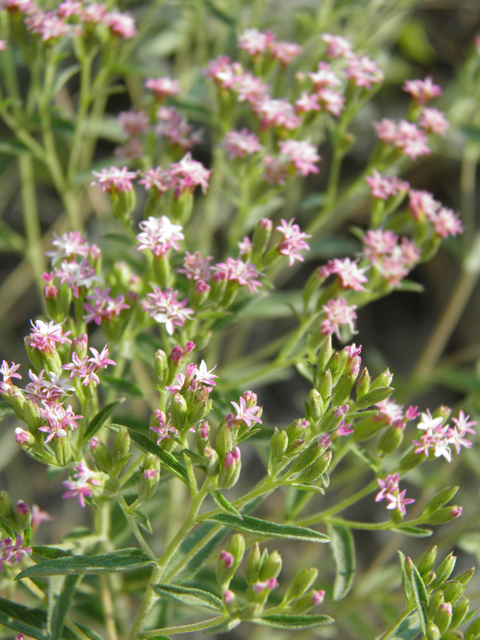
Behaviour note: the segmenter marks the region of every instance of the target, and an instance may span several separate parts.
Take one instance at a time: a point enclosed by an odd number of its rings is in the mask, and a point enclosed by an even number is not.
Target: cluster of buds
[[[458,640],[465,638],[476,640],[480,637],[480,619],[476,618],[463,632],[458,631],[459,626],[470,618],[472,614],[469,614],[469,600],[464,595],[464,591],[474,572],[473,568],[451,578],[456,562],[456,557],[450,554],[434,569],[437,551],[437,547],[433,547],[424,554],[417,569],[409,557],[405,559],[404,589],[408,599],[413,602],[413,596],[408,584],[413,581],[413,573],[416,573],[416,579],[421,581],[426,599],[424,606],[424,614],[426,622],[426,640]]]
[[[29,545],[31,535],[32,519],[32,513],[28,504],[23,501],[19,501],[14,509],[9,495],[5,490],[0,493],[0,529],[8,535],[0,539],[0,572],[3,572],[7,564],[20,564],[24,556],[29,555],[32,551]]]

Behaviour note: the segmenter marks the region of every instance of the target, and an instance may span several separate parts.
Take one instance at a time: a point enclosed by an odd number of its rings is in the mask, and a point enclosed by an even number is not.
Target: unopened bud
[[[301,473],[297,478],[297,482],[305,484],[310,484],[314,482],[320,478],[327,470],[331,462],[333,454],[331,450],[327,450],[322,456],[316,460]]]
[[[113,473],[118,475],[128,461],[131,456],[130,451],[130,447],[131,441],[130,434],[127,428],[122,428],[117,434],[114,441],[112,454],[114,466]]]
[[[204,450],[203,457],[207,472],[207,475],[211,477],[215,476],[219,473],[220,467],[220,459],[218,454],[215,449],[207,446]]]
[[[427,626],[426,635],[427,640],[439,640],[441,635],[440,631],[437,626],[434,622],[429,622]]]
[[[310,414],[310,417],[313,423],[318,423],[321,419],[323,415],[324,411],[324,404],[321,396],[319,392],[315,389],[311,389],[309,395],[308,406]]]
[[[326,448],[323,440],[320,438],[315,440],[308,446],[306,450],[299,455],[294,461],[291,468],[292,473],[297,473],[304,470],[316,460],[325,452]]]
[[[425,454],[418,453],[417,455],[414,451],[408,453],[401,459],[399,469],[403,473],[410,470],[414,468],[423,462],[426,458]]]
[[[155,355],[154,365],[156,380],[159,386],[163,386],[168,383],[169,377],[169,367],[168,358],[167,354],[163,351],[159,349]]]
[[[259,545],[256,541],[252,547],[248,555],[247,561],[246,576],[247,585],[251,585],[258,581],[259,577],[262,556]]]
[[[317,578],[318,574],[318,569],[314,568],[310,568],[302,570],[296,575],[286,593],[282,602],[282,604],[288,605],[292,601],[302,595],[310,588]]]
[[[224,297],[227,285],[228,275],[226,271],[217,271],[213,276],[210,282],[209,300],[216,304],[220,304]]]
[[[252,261],[257,262],[263,255],[269,242],[272,230],[272,221],[266,218],[262,218],[258,223],[254,231],[253,240]]]
[[[73,352],[80,358],[78,359],[83,359],[88,353],[88,335],[84,333],[79,337],[73,338],[71,347]]]
[[[453,580],[443,584],[443,589],[444,597],[446,602],[455,603],[463,596],[465,586],[457,580]]]
[[[21,532],[31,527],[32,520],[32,516],[30,508],[28,504],[23,501],[19,501],[16,506],[15,511],[15,518],[18,531]]]
[[[442,507],[452,499],[458,491],[459,487],[448,487],[443,489],[439,492],[434,495],[432,499],[428,502],[423,511],[422,516],[424,517],[434,513],[440,508]]]
[[[241,469],[241,455],[239,447],[233,447],[235,448],[225,454],[223,465],[221,467],[218,477],[218,487],[222,489],[227,489],[233,487],[238,480]]]
[[[448,602],[443,602],[445,603],[441,604],[435,616],[435,622],[440,632],[443,633],[449,628],[452,619],[452,615],[453,611],[452,604]]]
[[[145,458],[142,466],[140,469],[140,479],[138,493],[138,499],[140,502],[144,502],[150,499],[156,492],[160,478],[160,461],[154,454],[148,454]]]
[[[18,427],[14,431],[14,437],[17,443],[23,448],[28,451],[35,445],[35,440],[34,436],[30,433]]]
[[[216,574],[217,580],[223,590],[228,588],[230,582],[234,575],[236,568],[235,563],[235,559],[232,553],[225,550],[220,553],[219,558],[217,562]]]
[[[343,373],[345,367],[346,361],[346,357],[342,359],[342,355],[337,352],[334,352],[327,366],[331,373],[332,377],[332,383],[334,387]]]
[[[107,473],[111,473],[113,466],[113,460],[110,452],[106,445],[99,440],[99,438],[93,438],[90,444],[90,454],[98,468]]]
[[[288,438],[287,434],[285,430],[280,430],[275,429],[275,432],[271,439],[270,450],[271,456],[275,461],[280,460],[284,457],[288,446]]]
[[[323,602],[325,594],[323,590],[319,591],[315,590],[311,590],[311,591],[298,598],[290,607],[292,613],[299,615],[305,613],[322,602]]]
[[[321,346],[318,353],[316,365],[317,365],[317,374],[321,376],[325,370],[329,361],[332,356],[333,351],[332,344],[332,339],[331,335],[326,337]]]
[[[57,462],[59,466],[66,466],[70,461],[72,456],[72,452],[70,440],[68,435],[65,437],[58,438],[54,437],[53,439],[54,451]]]
[[[450,624],[450,628],[453,630],[457,628],[461,624],[465,618],[468,612],[469,608],[469,600],[466,598],[462,598],[458,603],[454,605],[452,618]]]
[[[473,576],[473,575],[475,571],[475,567],[472,567],[472,568],[462,573],[457,575],[455,579],[459,582],[465,586],[467,585]]]
[[[425,519],[425,523],[430,524],[441,524],[449,522],[454,519],[460,516],[462,512],[462,507],[458,506],[454,506],[450,507],[444,507],[438,510],[434,513]]]
[[[404,424],[400,422],[400,423],[389,426],[382,435],[378,444],[378,452],[381,454],[389,454],[395,452],[402,443],[404,435]]]
[[[233,555],[235,570],[242,560],[244,555],[245,549],[245,540],[242,534],[236,533],[231,536],[227,543],[227,551]]]
[[[13,525],[15,522],[15,516],[10,496],[5,490],[0,492],[0,520],[8,524]]]
[[[217,431],[215,442],[215,448],[218,453],[220,457],[224,457],[226,453],[232,450],[234,446],[234,439],[231,428],[227,422],[223,421],[220,425]]]
[[[342,375],[339,380],[335,388],[335,403],[342,403],[346,401],[349,397],[354,385],[356,377],[350,373],[347,375]]]
[[[195,437],[197,450],[201,456],[205,450],[205,449],[209,444],[210,425],[207,421],[197,427]]]
[[[442,590],[437,590],[430,596],[428,609],[427,612],[427,616],[430,620],[433,618],[441,605],[445,601]]]
[[[370,386],[370,390],[374,390],[379,389],[385,387],[389,387],[393,379],[393,375],[388,368],[383,373],[373,380]]]
[[[270,554],[263,563],[260,571],[259,578],[260,581],[264,581],[268,580],[272,578],[277,578],[281,570],[282,566],[282,559],[280,555],[276,550]]]
[[[331,398],[333,385],[332,382],[332,374],[329,368],[322,375],[318,389],[323,401],[325,407]]]
[[[226,608],[230,615],[233,615],[239,611],[239,606],[238,601],[234,592],[228,589],[226,589],[223,594],[223,600]]]
[[[185,398],[181,394],[177,393],[173,396],[170,406],[171,412],[171,422],[174,427],[179,431],[183,431],[185,429],[186,425],[188,407]]]
[[[188,419],[190,424],[195,424],[205,419],[205,418],[212,409],[213,403],[211,399],[201,400],[200,402],[196,402],[192,407],[188,415]]]
[[[394,391],[394,389],[390,387],[380,387],[372,389],[372,386],[367,394],[363,395],[359,400],[356,401],[355,406],[358,409],[363,409],[387,399]]]
[[[356,401],[363,397],[370,389],[371,379],[367,368],[365,367],[362,372],[361,377],[357,380],[356,391]]]
[[[477,617],[467,628],[464,633],[464,640],[477,640],[480,636],[480,617]]]
[[[435,561],[437,553],[437,546],[435,545],[425,553],[418,565],[418,570],[420,574],[423,578],[432,571]]]
[[[24,420],[28,426],[31,433],[34,434],[38,434],[39,428],[44,425],[45,421],[41,415],[39,406],[31,400],[27,399],[23,404],[23,410]]]

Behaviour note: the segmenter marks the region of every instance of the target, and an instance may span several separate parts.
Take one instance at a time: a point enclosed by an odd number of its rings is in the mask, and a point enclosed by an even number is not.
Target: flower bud
[[[247,584],[251,585],[258,581],[259,577],[261,564],[262,556],[258,542],[256,542],[252,547],[249,553],[247,558],[246,579]]]
[[[225,550],[220,553],[219,558],[217,562],[216,574],[217,580],[222,589],[223,590],[228,589],[229,584],[234,575],[236,569],[235,564],[235,559],[232,553]]]
[[[442,507],[452,499],[458,491],[459,487],[448,487],[443,489],[439,492],[434,495],[432,499],[428,502],[423,511],[422,516],[424,517],[434,513],[440,508]]]
[[[200,455],[203,455],[205,449],[209,444],[210,427],[209,423],[205,421],[197,427],[195,435],[196,444],[197,450]]]
[[[66,466],[70,461],[72,456],[72,452],[70,440],[68,435],[65,437],[59,438],[53,437],[53,446],[56,459],[59,466]]]
[[[210,287],[204,280],[200,280],[193,283],[191,287],[189,293],[189,302],[191,307],[195,311],[204,304],[207,300],[209,295]]]
[[[222,459],[226,454],[228,452],[232,450],[234,446],[234,438],[230,427],[227,422],[223,421],[220,425],[217,431],[215,442],[215,448],[219,455]]]
[[[418,570],[420,574],[423,578],[431,572],[433,568],[435,561],[437,553],[437,546],[435,545],[424,554],[418,565]]]
[[[473,576],[475,569],[473,566],[472,568],[462,573],[457,575],[455,579],[459,582],[465,586],[467,585]]]
[[[5,401],[9,404],[18,418],[23,421],[24,419],[24,413],[23,408],[25,403],[25,399],[23,391],[19,388],[15,386],[11,386],[6,392],[4,396]]]
[[[310,484],[316,481],[323,475],[330,465],[333,454],[331,450],[327,450],[325,453],[316,460],[301,473],[298,477],[296,481],[300,483],[306,484]]]
[[[259,577],[259,581],[266,581],[272,578],[277,578],[281,570],[282,566],[282,559],[280,555],[277,551],[274,551],[266,558],[261,567]]]
[[[230,537],[227,543],[227,551],[232,554],[234,561],[234,565],[235,569],[238,567],[242,560],[245,552],[245,540],[243,535],[239,533],[236,533]]]
[[[233,487],[238,480],[241,469],[241,455],[240,450],[237,446],[231,451],[227,452],[225,455],[223,464],[220,469],[217,482],[220,489],[227,489]]]
[[[399,470],[404,473],[414,468],[423,462],[426,458],[425,454],[416,454],[412,451],[403,456],[400,462]]]
[[[298,439],[305,439],[305,431],[308,426],[307,420],[297,419],[289,425],[285,431],[288,437],[289,444]]]
[[[169,375],[169,367],[168,358],[167,354],[163,351],[159,349],[155,355],[154,365],[156,380],[158,385],[162,387],[168,383]]]
[[[266,218],[262,218],[258,223],[254,231],[253,239],[252,262],[256,263],[263,255],[267,247],[272,231],[272,221]]]
[[[304,449],[305,445],[305,440],[297,438],[290,443],[286,452],[286,456],[289,457],[293,457],[297,455]]]
[[[344,402],[349,398],[355,382],[356,376],[352,376],[351,374],[345,375],[345,374],[340,377],[335,388],[335,403],[340,404]]]
[[[370,391],[385,387],[390,387],[393,377],[393,373],[392,375],[388,368],[383,373],[373,380],[370,386]]]
[[[374,405],[388,398],[394,391],[394,389],[390,387],[379,387],[374,389],[370,388],[369,392],[364,395],[360,399],[356,401],[355,405],[356,409],[364,409],[372,405]]]
[[[437,626],[434,622],[429,622],[427,626],[427,631],[426,636],[427,640],[439,640],[441,635],[440,631]]]
[[[332,356],[333,351],[332,344],[332,338],[329,334],[325,339],[320,348],[318,353],[316,365],[317,365],[316,373],[321,376],[325,370]]]
[[[322,603],[325,595],[325,591],[321,590],[319,591],[315,590],[311,590],[311,591],[298,598],[291,606],[290,609],[292,613],[297,615],[305,613],[314,607]]]
[[[113,446],[113,460],[114,466],[113,471],[115,475],[118,475],[128,461],[131,456],[130,451],[130,445],[131,441],[130,434],[127,428],[122,428],[116,435]]]
[[[208,400],[203,400],[194,404],[188,416],[190,424],[195,424],[203,420],[212,409],[213,403],[211,399],[206,399]]]
[[[448,631],[444,633],[441,637],[442,640],[464,640],[465,636],[459,631],[448,630]]]
[[[440,633],[444,633],[449,627],[452,619],[452,615],[453,609],[451,603],[447,602],[443,602],[440,606],[436,613],[434,621],[439,629]]]
[[[464,633],[464,640],[477,640],[480,636],[480,617],[477,617],[467,628]]]
[[[15,430],[14,436],[16,441],[27,453],[32,450],[36,443],[34,436],[30,433],[24,430],[19,427],[18,426]]]
[[[346,357],[342,358],[338,352],[334,352],[329,361],[327,366],[331,373],[333,386],[335,386],[337,382],[343,373],[345,367],[346,361]]]
[[[0,492],[0,521],[4,522],[10,526],[15,526],[16,522],[12,504],[11,499],[8,493],[4,490]]]
[[[392,453],[397,450],[402,443],[404,435],[404,424],[400,422],[400,423],[389,426],[384,432],[378,444],[377,451],[378,449],[379,454],[384,454],[386,455]]]
[[[324,411],[324,404],[321,396],[319,392],[315,389],[311,389],[309,394],[308,407],[310,413],[310,417],[313,423],[318,423],[321,419],[323,415]]]
[[[217,271],[213,276],[210,282],[210,286],[209,299],[212,303],[220,305],[225,295],[227,285],[228,277],[227,272],[223,271]]]
[[[457,602],[463,595],[465,588],[463,584],[456,580],[452,580],[444,583],[443,588],[443,592],[445,601],[453,604]]]
[[[145,458],[142,466],[140,469],[140,479],[138,493],[138,498],[140,502],[144,502],[150,499],[156,492],[160,478],[160,461],[154,454],[148,454]]]
[[[332,374],[329,368],[323,374],[321,378],[318,389],[323,401],[325,407],[331,398],[333,385],[332,384]]]
[[[31,433],[37,435],[40,427],[46,422],[41,415],[39,406],[31,400],[27,399],[23,405],[23,410],[24,420],[28,426]]]
[[[425,519],[425,523],[430,524],[441,524],[449,522],[454,519],[459,517],[462,512],[462,507],[456,505],[454,506],[449,506],[439,509],[434,513]]]
[[[110,452],[106,445],[103,443],[96,437],[91,440],[90,445],[90,454],[98,468],[107,473],[111,472],[113,468],[113,460]]]
[[[69,315],[70,306],[72,301],[73,295],[72,291],[67,284],[63,284],[57,289],[57,293],[52,297],[47,297],[47,308],[49,313],[55,320],[60,321]],[[53,287],[54,290],[57,287]]]
[[[462,598],[458,603],[454,605],[452,618],[450,624],[450,628],[453,630],[457,628],[461,624],[465,618],[468,612],[469,608],[469,600],[466,598]]]
[[[81,360],[88,355],[88,335],[84,333],[79,337],[73,338],[71,347],[72,353],[75,353]]]
[[[207,475],[210,477],[216,476],[219,472],[220,468],[220,461],[219,456],[215,449],[207,446],[204,450],[203,457],[207,472]]]
[[[275,460],[281,460],[284,456],[286,452],[288,445],[288,438],[287,434],[285,430],[280,430],[280,431],[275,428],[275,432],[271,439],[270,450],[271,457]]]
[[[296,575],[288,589],[283,599],[282,604],[287,605],[292,601],[305,593],[310,588],[317,578],[318,574],[318,568],[310,568],[302,570]]]
[[[223,599],[225,606],[227,610],[230,615],[235,615],[239,611],[240,607],[236,596],[234,592],[228,589],[223,592]]]
[[[369,391],[371,382],[371,378],[369,374],[368,369],[365,367],[362,372],[361,377],[357,380],[356,391],[356,401],[363,397]]]
[[[23,501],[18,501],[15,510],[16,531],[21,532],[31,527],[32,521],[32,516],[30,508],[28,504]]]
[[[30,336],[26,336],[24,339],[24,344],[27,355],[32,365],[35,370],[39,371],[44,368],[44,364],[41,352],[35,348],[30,346]]]
[[[427,610],[427,616],[430,620],[434,617],[441,604],[443,604],[445,600],[443,594],[442,590],[437,590],[430,596],[428,609]]]
[[[110,200],[113,217],[128,231],[130,231],[132,224],[131,214],[135,208],[136,197],[134,189],[127,191],[117,191],[109,190]]]
[[[291,468],[292,473],[297,473],[304,470],[322,455],[326,450],[325,442],[320,438],[314,440],[294,461]]]
[[[171,401],[170,407],[171,411],[171,422],[174,427],[179,431],[183,431],[187,424],[187,413],[188,409],[186,400],[181,394],[177,393],[173,397]]]

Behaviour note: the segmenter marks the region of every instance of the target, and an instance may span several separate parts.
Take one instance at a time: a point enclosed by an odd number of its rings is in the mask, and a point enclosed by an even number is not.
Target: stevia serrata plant
[[[460,506],[451,504],[458,487],[430,486],[422,491],[421,474],[443,458],[446,465],[472,446],[475,422],[463,409],[406,407],[394,402],[391,371],[372,376],[361,361],[362,347],[353,342],[358,310],[393,291],[417,288],[406,278],[415,266],[431,260],[445,239],[462,235],[461,217],[426,190],[412,188],[399,174],[431,151],[447,131],[448,120],[434,105],[442,90],[431,77],[404,81],[410,103],[398,121],[386,116],[371,124],[376,136],[367,165],[347,184],[341,183],[343,161],[356,144],[350,129],[384,82],[384,71],[363,49],[344,37],[320,29],[299,46],[254,25],[238,30],[234,54],[213,56],[189,84],[191,95],[182,95],[182,82],[146,69],[132,94],[132,108],[120,113],[114,127],[119,160],[103,159],[93,166],[95,144],[111,84],[135,47],[137,28],[132,16],[102,5],[69,0],[47,11],[28,1],[1,0],[2,121],[11,129],[10,151],[16,148],[22,184],[27,253],[46,305],[25,339],[29,367],[2,361],[3,416],[13,415],[12,436],[34,463],[46,465],[49,479],[61,474],[64,496],[91,512],[92,528],[76,530],[51,545],[36,544],[36,531],[49,514],[3,491],[0,498],[2,588],[0,619],[6,630],[45,640],[161,638],[194,631],[225,632],[246,622],[292,632],[337,624],[338,633],[360,621],[347,617],[356,570],[354,530],[422,538],[463,514]],[[435,566],[435,545],[416,564],[400,551],[400,565],[405,601],[399,605],[378,570],[379,589],[373,591],[386,620],[370,623],[379,638],[478,639],[480,627],[463,592],[474,570],[455,573],[452,553]],[[308,381],[303,407],[290,424],[272,424],[251,388],[294,368]],[[38,163],[46,169],[68,217],[70,229],[55,231],[44,271],[34,181]],[[318,240],[344,217],[350,199],[368,199],[369,218],[351,230],[358,242],[352,254],[319,261]],[[275,316],[280,301],[290,304],[293,326],[257,349],[242,355],[243,333],[253,318]],[[81,227],[85,185],[91,199],[104,203],[112,215],[90,241]],[[287,541],[295,556],[315,547],[332,549],[328,560],[319,553],[289,575],[271,541]],[[261,479],[239,482],[246,445],[257,450]],[[275,284],[289,278],[310,254],[312,260],[296,276],[302,280],[300,295],[275,293]],[[78,104],[73,116],[66,116],[65,86],[79,75]],[[326,174],[325,190],[303,198],[305,177]],[[343,513],[360,502],[383,508],[357,521]],[[213,143],[209,169],[196,156],[207,134]],[[18,59],[31,80],[24,95],[16,73]],[[196,110],[203,115],[207,131],[189,121],[187,114]],[[471,79],[479,77],[478,54],[472,50]],[[208,44],[198,33],[197,51],[203,55]],[[149,12],[138,30],[148,34]],[[324,8],[318,15],[319,25],[329,17]],[[221,354],[240,344],[231,359]]]

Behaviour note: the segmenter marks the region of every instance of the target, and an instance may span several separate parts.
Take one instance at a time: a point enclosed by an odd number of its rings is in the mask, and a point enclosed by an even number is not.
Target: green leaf
[[[219,490],[211,491],[211,495],[217,505],[221,510],[225,512],[233,515],[243,521],[243,517],[241,514],[225,497]]]
[[[32,549],[32,558],[37,562],[64,557],[68,557],[74,555],[70,552],[59,548],[47,546],[33,546]]]
[[[230,617],[224,621],[219,624],[209,628],[203,632],[209,634],[215,633],[216,634],[225,633],[230,631],[237,627],[242,621],[237,617]]]
[[[273,523],[257,518],[249,516],[244,516],[242,520],[227,514],[218,514],[208,519],[208,521],[223,525],[240,532],[251,533],[268,537],[272,537],[325,543],[331,541],[326,535],[305,527]]]
[[[18,574],[15,578],[16,580],[28,577],[36,577],[58,575],[91,575],[124,571],[128,571],[141,568],[153,563],[150,557],[142,550],[134,548],[129,548],[105,554],[93,556],[80,556],[80,555],[43,561],[34,566],[30,567]]]
[[[224,11],[215,6],[213,2],[209,0],[205,0],[204,4],[210,13],[215,17],[226,24],[231,27],[235,27],[238,21],[236,17],[229,15]]]
[[[406,525],[394,528],[390,530],[398,533],[402,533],[409,536],[422,538],[431,536],[433,532],[432,530],[421,527],[418,527]]]
[[[4,419],[6,417],[10,415],[14,414],[14,412],[12,408],[7,402],[1,400],[0,405],[0,421]]]
[[[402,574],[402,586],[408,603],[411,599],[413,594],[410,580],[407,574],[406,569],[406,559],[404,554],[398,549],[398,553],[401,566]]]
[[[60,593],[56,596],[51,616],[47,624],[49,631],[49,640],[60,640],[65,618],[71,605],[72,600],[82,576],[78,575],[67,575],[64,580]]]
[[[89,423],[83,435],[82,444],[83,444],[91,439],[103,425],[113,413],[119,405],[125,401],[125,398],[120,398],[104,407],[101,411],[99,411]]]
[[[341,600],[347,595],[352,586],[356,567],[356,560],[354,539],[350,529],[347,527],[335,525],[328,526],[328,532],[331,538],[331,548],[336,569],[336,573],[333,590],[333,600]]]
[[[266,626],[283,629],[304,629],[317,627],[333,623],[334,619],[328,615],[322,614],[299,615],[287,614],[270,614],[266,613],[261,619],[255,619],[251,621],[255,623]]]
[[[448,487],[435,494],[432,499],[428,502],[423,511],[422,515],[422,519],[427,516],[431,515],[450,501],[455,496],[458,491],[459,487],[458,486],[454,487]]]
[[[290,482],[292,483],[288,483],[288,486],[295,488],[301,491],[306,491],[315,493],[319,493],[323,495],[325,494],[325,490],[321,487],[314,485],[309,485],[300,483],[296,483]]]
[[[411,559],[407,556],[405,566],[407,575],[411,585],[414,598],[423,634],[426,635],[427,621],[426,611],[429,603],[428,594],[425,585],[421,576]]]
[[[417,614],[413,614],[405,619],[389,637],[389,640],[414,640],[420,635],[421,630]]]
[[[9,628],[17,632],[30,636],[39,640],[48,640],[46,627],[47,617],[47,612],[43,610],[31,608],[15,603],[0,597],[0,623]],[[79,640],[77,636],[68,629],[64,628],[61,633],[62,640]]]
[[[249,428],[244,434],[237,438],[237,439],[236,443],[239,444],[244,441],[263,431],[261,428]]]
[[[138,520],[138,525],[148,533],[152,535],[153,531],[152,526],[149,518],[142,512],[138,509],[136,509],[133,513],[132,515]]]
[[[74,64],[61,72],[57,77],[52,90],[52,96],[55,96],[60,90],[81,68],[79,64]]]
[[[169,598],[181,602],[190,606],[200,606],[218,611],[223,611],[223,605],[222,600],[212,593],[199,589],[169,584],[158,584],[153,586],[154,591],[161,596]]]
[[[145,435],[133,429],[128,428],[132,439],[138,447],[147,453],[151,453],[159,457],[164,467],[188,486],[189,486],[189,481],[187,472],[185,466],[181,463],[170,453],[164,450]]]
[[[99,634],[91,629],[85,625],[78,622],[73,623],[91,640],[105,640]]]
[[[144,394],[140,388],[134,384],[128,381],[114,377],[113,375],[102,375],[101,382],[110,388],[113,389],[119,393],[130,396],[143,398]]]

